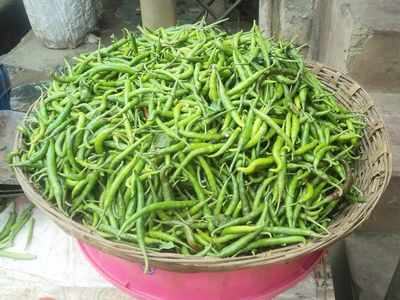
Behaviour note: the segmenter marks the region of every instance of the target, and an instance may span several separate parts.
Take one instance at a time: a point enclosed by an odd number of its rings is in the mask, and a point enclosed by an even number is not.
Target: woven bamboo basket
[[[225,271],[282,263],[326,247],[349,234],[367,219],[388,185],[392,170],[392,157],[389,138],[382,119],[377,111],[371,98],[361,86],[349,77],[329,67],[319,64],[311,63],[307,66],[315,73],[326,89],[334,94],[337,100],[351,111],[364,114],[367,121],[367,127],[364,132],[361,144],[361,158],[354,167],[354,173],[355,183],[362,192],[366,200],[364,203],[352,204],[342,211],[329,227],[329,234],[321,238],[314,238],[304,244],[292,245],[267,251],[256,255],[225,258],[186,256],[172,253],[161,253],[148,251],[148,255],[151,266],[172,271],[187,272],[207,272]],[[29,181],[28,176],[21,168],[15,168],[17,179],[28,198],[66,232],[106,253],[131,261],[142,263],[143,257],[138,247],[124,243],[107,240],[99,236],[96,232],[65,216],[51,204],[45,200]],[[21,136],[17,134],[15,144],[16,149],[21,146]],[[33,104],[27,114],[32,110],[35,104]]]

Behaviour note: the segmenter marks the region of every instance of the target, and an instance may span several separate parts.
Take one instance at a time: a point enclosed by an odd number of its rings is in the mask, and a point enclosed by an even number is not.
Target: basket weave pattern
[[[186,256],[178,254],[147,251],[151,266],[174,271],[190,272],[211,271],[225,271],[277,263],[281,263],[326,247],[335,241],[346,236],[368,218],[389,183],[392,170],[392,157],[388,135],[381,117],[378,113],[370,97],[364,89],[352,79],[345,75],[321,64],[308,64],[309,68],[315,73],[326,89],[334,94],[337,100],[351,111],[365,114],[367,125],[361,143],[361,158],[354,167],[355,184],[362,192],[366,201],[365,203],[352,204],[342,211],[329,227],[330,234],[322,238],[309,240],[306,244],[288,246],[271,250],[252,256],[244,256],[225,258]],[[21,168],[15,168],[17,178],[27,197],[66,232],[106,253],[132,261],[143,262],[143,257],[138,247],[122,243],[107,240],[101,237],[94,231],[60,213],[51,203],[47,202],[33,186]],[[15,148],[21,147],[22,141],[21,135],[17,134]],[[34,103],[27,114],[33,109]]]

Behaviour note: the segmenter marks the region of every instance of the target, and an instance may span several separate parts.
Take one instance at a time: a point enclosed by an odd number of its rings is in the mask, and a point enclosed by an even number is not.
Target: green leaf
[[[166,242],[159,245],[158,248],[160,250],[169,250],[175,248],[175,247],[174,243],[170,241],[171,242]]]

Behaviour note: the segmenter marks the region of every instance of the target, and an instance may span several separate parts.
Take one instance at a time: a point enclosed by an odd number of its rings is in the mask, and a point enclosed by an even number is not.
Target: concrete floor
[[[400,233],[364,232],[357,231],[345,239],[336,243],[329,250],[329,255],[334,281],[336,299],[379,300],[384,299],[397,264],[400,258]],[[396,294],[400,294],[399,286],[395,287]]]
[[[357,299],[370,300],[384,299],[386,293],[400,256],[400,233],[381,233],[364,232],[354,234],[345,240],[346,251],[353,280],[354,291]]]
[[[356,299],[353,297],[351,271],[350,271],[348,259],[346,253],[345,243],[344,240],[339,240],[333,245],[328,249],[328,257],[332,272],[335,294],[335,299],[341,300],[342,299]]]

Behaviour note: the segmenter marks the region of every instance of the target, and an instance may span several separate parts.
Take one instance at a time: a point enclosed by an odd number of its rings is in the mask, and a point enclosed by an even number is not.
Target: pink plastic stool
[[[319,261],[324,251],[318,251],[308,255],[297,258],[287,263],[277,264],[234,271],[222,272],[184,273],[166,271],[161,269],[152,270],[151,274],[144,274],[142,266],[104,253],[82,242],[78,242],[80,247],[87,258],[100,274],[117,287],[138,299],[147,300],[245,300],[265,300],[273,297],[294,285],[305,277]]]

